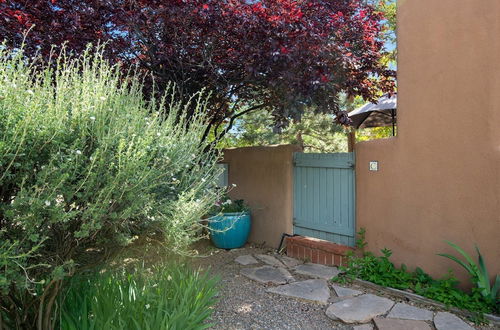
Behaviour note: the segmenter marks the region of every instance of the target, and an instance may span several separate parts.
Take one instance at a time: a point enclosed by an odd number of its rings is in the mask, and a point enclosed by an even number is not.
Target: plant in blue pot
[[[210,213],[212,215],[208,220],[208,228],[209,226],[211,240],[216,247],[224,249],[232,249],[242,247],[247,241],[251,227],[251,219],[250,210],[247,204],[242,200],[232,200],[226,196],[214,206]]]

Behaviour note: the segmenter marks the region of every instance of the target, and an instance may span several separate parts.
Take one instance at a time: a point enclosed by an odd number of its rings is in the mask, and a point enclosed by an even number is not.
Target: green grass
[[[61,311],[59,315],[60,328],[66,330],[103,329],[107,330],[120,329],[187,329],[205,329],[211,325],[205,321],[210,317],[212,311],[211,307],[216,301],[216,287],[218,280],[207,273],[192,270],[184,265],[175,264],[168,266],[160,266],[149,268],[142,268],[129,273],[125,270],[101,273],[88,276],[78,276],[69,281],[67,289],[61,297]]]

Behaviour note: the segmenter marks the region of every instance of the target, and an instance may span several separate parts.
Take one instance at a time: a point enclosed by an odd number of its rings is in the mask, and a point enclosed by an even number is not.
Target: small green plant
[[[437,255],[445,257],[454,261],[463,267],[471,275],[471,280],[477,287],[480,293],[485,298],[496,302],[500,286],[500,276],[496,275],[495,281],[492,287],[490,284],[490,280],[487,268],[483,257],[480,252],[479,248],[475,246],[478,256],[478,264],[476,264],[470,256],[461,248],[457,245],[447,240],[446,243],[455,249],[460,254],[465,258],[465,262],[452,255],[441,253]]]
[[[68,281],[68,287],[61,296],[60,328],[67,330],[109,329],[156,329],[160,330],[175,329],[205,329],[211,325],[204,322],[210,316],[212,311],[211,307],[216,301],[216,286],[218,279],[211,277],[208,273],[202,274],[198,271],[193,271],[186,266],[173,264],[169,266],[160,266],[136,269],[133,273],[128,273],[124,268],[120,271],[107,272],[85,276],[78,276]]]
[[[249,206],[245,203],[243,199],[237,199],[233,200],[226,195],[223,198],[215,203],[210,212],[211,215],[215,215],[223,213],[245,213],[250,211]]]
[[[366,245],[367,245],[366,238],[366,229],[362,227],[357,233],[358,236],[356,240],[356,248],[360,250],[364,256]]]

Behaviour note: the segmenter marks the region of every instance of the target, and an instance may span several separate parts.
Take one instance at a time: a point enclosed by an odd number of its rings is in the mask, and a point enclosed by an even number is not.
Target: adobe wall
[[[252,215],[252,227],[249,242],[264,244],[269,247],[278,248],[282,233],[292,233],[293,227],[292,221],[293,215],[293,152],[300,151],[299,147],[290,145],[281,145],[279,146],[251,147],[225,149],[223,162],[229,164],[228,185],[237,184],[230,193],[231,197],[243,199],[250,204]]]
[[[375,252],[385,247],[392,249],[394,261],[413,267],[418,266],[436,276],[444,275],[451,267],[462,280],[468,279],[466,273],[452,262],[435,255],[440,252],[456,253],[443,242],[449,240],[458,244],[475,257],[473,246],[476,242],[483,253],[491,276],[500,272],[500,0],[398,0],[398,136],[391,139],[363,142],[356,145],[357,167],[357,228],[366,227],[368,247]],[[368,171],[369,160],[379,160],[379,172]]]

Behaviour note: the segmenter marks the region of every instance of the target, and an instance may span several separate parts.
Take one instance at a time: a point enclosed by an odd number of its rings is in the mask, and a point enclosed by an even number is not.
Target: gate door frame
[[[355,172],[355,156],[354,152],[346,153],[304,153],[296,152],[293,157],[294,166],[293,171],[293,229],[295,234],[317,238],[348,246],[355,246],[356,211]]]

